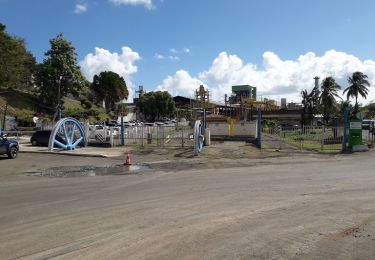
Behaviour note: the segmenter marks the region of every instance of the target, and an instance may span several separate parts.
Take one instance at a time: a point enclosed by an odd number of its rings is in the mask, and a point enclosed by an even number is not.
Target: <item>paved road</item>
[[[12,168],[16,161],[0,160],[0,259],[45,259],[55,257],[59,259],[273,259],[372,259],[375,254],[375,152],[361,154],[338,156],[328,156],[324,159],[308,157],[275,159],[271,161],[258,162],[251,166],[200,170],[196,169],[162,172],[150,172],[136,175],[65,178],[30,177],[21,174],[23,165],[35,163],[35,156],[42,156],[49,165],[57,158],[45,155],[20,155],[18,167]],[[94,161],[74,158],[73,164],[83,164]]]

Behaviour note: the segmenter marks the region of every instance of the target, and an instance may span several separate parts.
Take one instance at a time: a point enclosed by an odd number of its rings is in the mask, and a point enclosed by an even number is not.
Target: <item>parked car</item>
[[[374,127],[375,120],[364,119],[362,122],[362,129],[365,130],[371,130],[369,129]]]
[[[156,123],[146,122],[142,124],[145,126],[156,126]]]
[[[5,135],[1,135],[3,136],[0,136],[0,155],[2,155],[6,154],[7,155],[9,159],[14,159],[17,157],[19,149],[19,145],[17,141],[13,140],[8,140],[6,136]]]
[[[30,139],[31,144],[34,146],[48,146],[50,136],[52,131],[50,130],[39,130],[34,133]],[[64,139],[57,135],[56,140],[64,144],[65,143]]]

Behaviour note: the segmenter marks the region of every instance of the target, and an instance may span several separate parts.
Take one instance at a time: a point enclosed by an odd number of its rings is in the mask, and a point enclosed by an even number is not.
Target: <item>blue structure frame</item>
[[[200,153],[202,152],[204,145],[204,133],[205,129],[204,124],[205,123],[200,120],[198,120],[195,122],[194,133],[194,155],[196,156]]]
[[[80,122],[73,118],[62,118],[57,122],[52,131],[50,136],[48,149],[52,152],[54,148],[59,148],[65,150],[73,150],[79,145],[83,147],[87,145],[87,139],[85,133],[82,126]]]

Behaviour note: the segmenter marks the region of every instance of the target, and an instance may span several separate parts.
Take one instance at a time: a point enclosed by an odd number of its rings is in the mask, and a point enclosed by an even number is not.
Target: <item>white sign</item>
[[[362,123],[360,121],[356,121],[354,122],[350,122],[350,129],[362,129]]]
[[[357,118],[362,120],[365,116],[365,113],[363,112],[358,112],[356,115]]]

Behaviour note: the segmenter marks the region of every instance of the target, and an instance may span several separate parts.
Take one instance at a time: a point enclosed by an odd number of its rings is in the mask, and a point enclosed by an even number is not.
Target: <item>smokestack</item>
[[[318,89],[319,89],[319,79],[320,79],[317,75],[315,78],[314,76],[315,84],[315,88]]]

